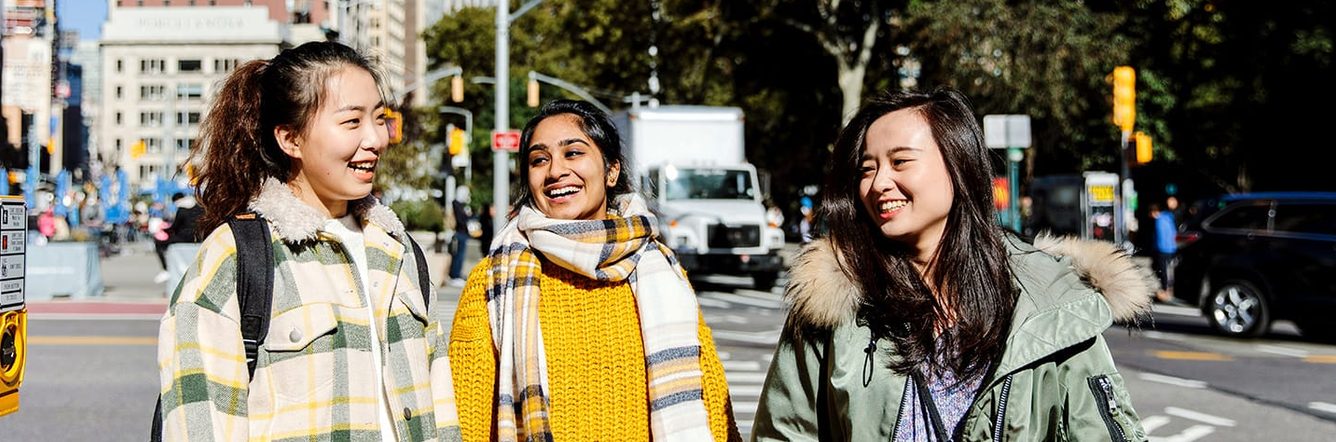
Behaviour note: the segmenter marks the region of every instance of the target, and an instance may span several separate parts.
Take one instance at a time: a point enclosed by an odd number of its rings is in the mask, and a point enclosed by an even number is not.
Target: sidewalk
[[[162,270],[151,241],[140,241],[123,245],[121,254],[101,259],[101,271],[105,288],[102,297],[72,300],[31,301],[27,303],[29,311],[34,314],[98,313],[119,314],[129,311],[162,314],[169,299],[165,296],[164,283],[156,283],[152,280]],[[460,294],[461,288],[441,287],[448,279],[446,267],[449,261],[449,254],[434,252],[434,235],[429,232],[413,232],[412,235],[425,252],[432,282],[437,286],[437,296],[445,295],[445,299],[456,300]],[[464,269],[465,276],[480,259],[480,253],[475,239],[468,244]],[[141,307],[127,307],[134,304]]]

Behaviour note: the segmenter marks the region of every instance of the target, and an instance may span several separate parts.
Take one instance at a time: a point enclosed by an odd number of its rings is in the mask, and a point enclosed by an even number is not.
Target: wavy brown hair
[[[232,216],[246,211],[251,200],[257,197],[264,180],[272,177],[288,183],[296,172],[292,159],[279,147],[275,134],[275,127],[286,127],[295,133],[303,134],[322,103],[326,80],[347,67],[358,67],[370,73],[385,97],[382,78],[369,58],[349,47],[335,42],[311,42],[281,52],[271,60],[255,60],[242,65],[224,80],[201,126],[200,142],[192,150],[189,162],[198,167],[196,195],[204,210],[199,227],[199,232],[210,232]]]
[[[982,131],[965,96],[953,90],[939,89],[926,93],[904,91],[887,93],[866,103],[841,132],[835,146],[832,169],[827,178],[819,211],[829,226],[829,238],[839,253],[841,266],[860,286],[866,302],[860,313],[877,335],[892,340],[897,351],[890,368],[905,374],[921,366],[952,369],[962,381],[982,373],[1001,356],[1017,298],[1004,244],[1004,233],[994,222],[990,153],[982,141]],[[859,185],[868,129],[877,119],[905,108],[923,115],[941,152],[951,182],[954,198],[938,248],[923,274],[914,267],[910,247],[886,238],[862,204]],[[934,337],[934,326],[946,324],[939,337]]]

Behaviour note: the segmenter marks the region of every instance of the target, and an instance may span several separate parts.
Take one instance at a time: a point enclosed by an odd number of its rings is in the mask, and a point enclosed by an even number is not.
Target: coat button
[[[289,335],[291,342],[295,343],[300,341],[302,337],[302,334],[299,329],[293,329]]]
[[[410,409],[406,407],[405,407],[403,411],[405,420],[411,420],[412,418],[412,413]]]

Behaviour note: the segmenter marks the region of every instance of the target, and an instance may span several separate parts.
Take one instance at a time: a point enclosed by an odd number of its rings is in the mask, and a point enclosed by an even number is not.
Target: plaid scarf
[[[551,441],[547,370],[538,309],[542,265],[537,250],[544,258],[584,276],[603,281],[628,281],[635,295],[646,359],[651,430],[654,441],[711,440],[703,394],[698,330],[699,312],[695,295],[670,250],[658,240],[657,221],[638,195],[618,197],[616,210],[605,220],[576,221],[550,219],[531,207],[523,207],[517,217],[504,228],[493,242],[487,299],[492,334],[498,351],[496,430],[499,441]]]

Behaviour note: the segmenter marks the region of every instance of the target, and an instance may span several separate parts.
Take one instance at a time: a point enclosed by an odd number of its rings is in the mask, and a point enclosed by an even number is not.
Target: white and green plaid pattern
[[[377,389],[371,345],[383,345],[385,394],[399,441],[460,440],[444,332],[433,311],[424,305],[416,269],[410,246],[381,227],[364,221],[369,287],[377,324],[383,342],[371,343],[367,309],[358,275],[336,237],[321,231],[315,240],[291,243],[274,234],[275,276],[270,327],[266,341],[259,351],[257,369],[249,383],[239,326],[235,274],[236,248],[232,232],[225,224],[210,234],[176,292],[161,324],[159,346],[164,440],[380,440]]]
[[[500,232],[491,252],[490,283],[487,296],[492,332],[498,352],[496,430],[498,441],[551,441],[547,370],[539,316],[541,264],[537,252],[547,259],[584,276],[605,281],[628,281],[635,295],[645,349],[648,384],[647,394],[653,440],[665,441],[696,441],[712,439],[702,395],[702,372],[700,364],[699,310],[694,293],[670,250],[657,239],[657,222],[639,196],[619,197],[617,210],[605,220],[579,221],[549,219],[532,207],[523,207],[517,217]]]

